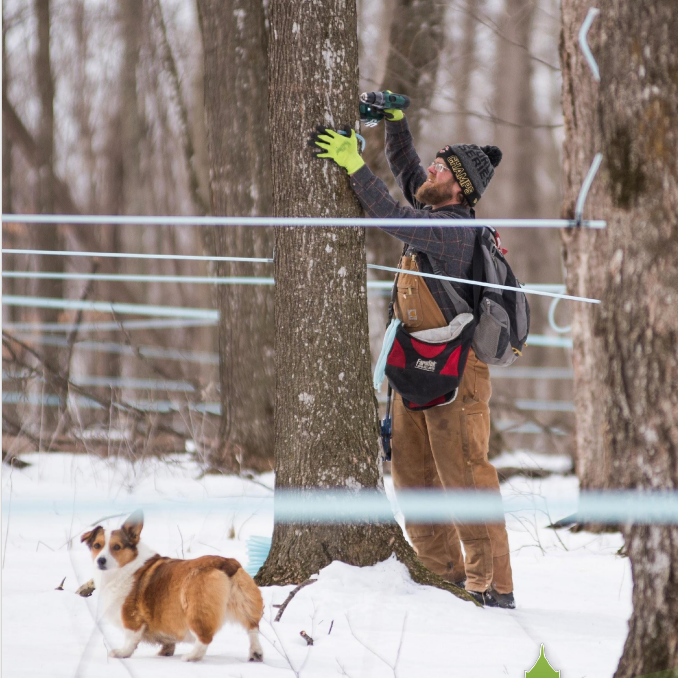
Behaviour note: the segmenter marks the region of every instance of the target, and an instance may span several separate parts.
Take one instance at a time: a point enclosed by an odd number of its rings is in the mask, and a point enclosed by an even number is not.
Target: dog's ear
[[[122,530],[126,533],[132,544],[138,543],[140,539],[140,534],[143,528],[143,519],[144,521],[143,511],[140,509],[130,515],[126,520],[122,526]]]
[[[95,526],[92,530],[85,533],[81,536],[81,543],[85,541],[90,549],[94,542],[94,541],[100,530],[103,530],[102,526]]]

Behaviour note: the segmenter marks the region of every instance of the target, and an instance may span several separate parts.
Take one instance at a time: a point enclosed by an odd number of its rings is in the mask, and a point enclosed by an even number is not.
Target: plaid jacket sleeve
[[[350,176],[350,184],[368,216],[380,218],[413,218],[426,219],[434,223],[435,219],[467,218],[471,215],[460,210],[442,209],[434,211],[401,206],[390,194],[384,182],[373,174],[366,165]],[[426,226],[419,227],[382,227],[383,230],[408,244],[416,250],[430,254],[440,260],[467,263],[471,261],[475,236],[475,229]]]
[[[426,179],[427,174],[415,149],[410,129],[406,117],[398,121],[385,121],[385,153],[391,171],[406,200],[415,208],[422,207],[414,198],[416,192]]]

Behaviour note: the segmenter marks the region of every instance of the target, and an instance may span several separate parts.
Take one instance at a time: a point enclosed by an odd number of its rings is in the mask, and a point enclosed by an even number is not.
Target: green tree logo
[[[553,668],[545,657],[544,650],[544,645],[542,644],[539,658],[531,669],[531,670],[525,672],[525,678],[559,678],[560,672],[553,669]]]

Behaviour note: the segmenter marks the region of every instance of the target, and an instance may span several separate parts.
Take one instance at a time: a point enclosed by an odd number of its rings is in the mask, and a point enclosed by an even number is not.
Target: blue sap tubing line
[[[361,218],[294,217],[236,217],[136,216],[114,215],[58,215],[36,214],[2,214],[2,223],[111,225],[208,226],[283,226],[293,227],[310,226],[331,228],[336,226],[353,227],[430,227],[429,219]],[[470,227],[481,228],[487,226],[497,227],[534,228],[563,228],[579,226],[597,229],[606,228],[606,222],[602,220],[588,220],[579,222],[575,220],[552,219],[435,219],[435,227],[466,228]]]
[[[455,520],[470,523],[495,522],[503,519],[505,513],[548,511],[555,519],[576,512],[576,520],[616,524],[622,523],[678,525],[678,491],[621,491],[581,492],[578,502],[556,498],[518,496],[504,499],[494,494],[458,491],[402,491],[398,493],[397,506],[391,504],[386,495],[378,491],[307,490],[302,492],[278,489],[267,496],[221,497],[196,501],[170,500],[139,505],[138,499],[123,498],[117,501],[80,501],[12,497],[10,510],[38,515],[62,510],[69,514],[74,511],[96,517],[110,513],[131,511],[140,507],[149,512],[203,513],[236,512],[275,514],[276,521],[290,523],[307,521],[332,524],[394,521],[394,510],[400,510],[407,520],[416,523],[443,523]],[[3,496],[3,509],[7,510],[10,500]]]

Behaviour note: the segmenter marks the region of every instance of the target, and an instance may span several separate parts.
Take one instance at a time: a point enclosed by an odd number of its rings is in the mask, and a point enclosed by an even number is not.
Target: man
[[[433,219],[475,218],[474,207],[482,195],[502,157],[498,147],[467,145],[445,146],[426,170],[421,166],[406,119],[401,110],[386,110],[386,155],[392,172],[411,207],[401,207],[390,195],[384,183],[370,171],[358,153],[356,135],[343,136],[329,129],[316,135],[312,142],[323,150],[317,157],[331,159],[348,171],[351,185],[368,216],[380,218],[418,218],[431,220],[431,227],[386,227],[382,229],[405,243],[398,279],[395,312],[407,330],[416,331],[447,325],[457,313],[439,280],[407,274],[408,269],[432,274],[434,270],[451,277],[470,278],[476,229],[435,227]],[[488,460],[490,426],[489,403],[491,389],[488,365],[478,360],[471,348],[456,399],[450,403],[420,411],[408,410],[397,393],[393,405],[392,474],[396,490],[425,488],[474,489],[499,493],[497,473]],[[465,587],[479,602],[492,607],[515,608],[508,541],[505,524],[465,524],[457,522],[453,525],[407,524],[407,530],[418,556],[427,567],[449,581]],[[452,283],[457,293],[472,306],[473,300],[471,285]],[[466,554],[462,557],[460,539]]]

